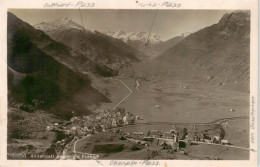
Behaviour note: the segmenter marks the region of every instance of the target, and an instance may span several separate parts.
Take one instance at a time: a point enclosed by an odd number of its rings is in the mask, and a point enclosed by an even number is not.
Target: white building
[[[155,108],[160,108],[160,105],[156,104],[158,105],[155,105]]]
[[[123,121],[124,125],[128,125],[127,115],[126,114],[123,118]]]
[[[113,117],[112,119],[111,127],[112,125],[112,127],[116,127],[117,126],[116,121]]]
[[[223,145],[228,144],[228,140],[221,140],[221,144],[225,144]]]

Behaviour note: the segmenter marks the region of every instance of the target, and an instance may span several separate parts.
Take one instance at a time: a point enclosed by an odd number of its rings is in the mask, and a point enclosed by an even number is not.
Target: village
[[[115,109],[117,110],[102,110],[98,113],[93,114],[88,116],[74,116],[68,121],[54,122],[54,123],[47,126],[46,129],[48,131],[53,131],[57,133],[58,134],[55,151],[58,155],[60,154],[67,143],[71,142],[72,139],[76,137],[76,138],[80,138],[88,136],[92,136],[96,134],[101,132],[105,132],[110,129],[114,129],[118,127],[121,127],[135,124],[135,122],[142,120],[139,116],[136,116],[120,108]]]
[[[99,132],[103,132],[109,129],[122,126],[133,124],[137,121],[135,120],[141,120],[140,116],[135,116],[132,114],[122,109],[118,109],[116,110],[102,110],[98,113],[87,116],[75,116],[70,119],[70,121],[56,122],[52,125],[47,126],[45,130],[57,130],[62,131],[66,134],[64,135],[82,136],[86,135],[95,134]]]
[[[188,129],[185,128],[181,131],[177,130],[176,126],[174,124],[172,129],[169,131],[149,130],[146,135],[144,132],[135,132],[129,133],[121,132],[122,136],[121,140],[127,140],[131,141],[140,145],[148,146],[152,145],[157,147],[160,146],[164,149],[172,149],[176,151],[178,149],[187,147],[191,145],[202,143],[212,144],[231,145],[228,141],[229,140],[224,140],[218,135],[211,136],[207,134],[203,133],[196,132],[193,134],[188,132]]]
[[[187,126],[171,125],[171,130],[167,131],[163,131],[155,129],[152,129],[145,132],[143,131],[138,131],[128,132],[126,127],[134,125],[139,125],[141,126],[145,124],[142,120],[138,115],[134,115],[128,112],[121,108],[118,108],[114,110],[102,110],[101,112],[87,116],[75,116],[70,119],[70,121],[64,122],[56,122],[52,125],[47,126],[45,130],[49,130],[58,132],[62,135],[55,145],[56,146],[55,151],[57,155],[61,155],[65,148],[72,147],[75,138],[80,139],[87,137],[94,136],[101,133],[108,134],[106,133],[114,134],[119,137],[120,142],[128,141],[136,145],[141,148],[149,147],[154,148],[159,148],[177,151],[184,152],[183,149],[190,146],[198,144],[232,145],[228,141],[223,139],[223,135],[220,126],[222,125],[212,125],[212,132],[208,128],[208,124],[206,130],[195,124]]]

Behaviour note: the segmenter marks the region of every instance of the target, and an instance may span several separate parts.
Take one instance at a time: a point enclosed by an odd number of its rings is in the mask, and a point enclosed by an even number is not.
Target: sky
[[[157,10],[157,15],[155,10],[143,10],[109,9],[81,9],[82,16],[85,28],[92,31],[96,30],[100,32],[115,31],[122,30],[128,32],[149,32],[150,28],[152,27],[151,32],[153,34],[158,34],[161,38],[164,41],[172,38],[183,33],[190,32],[195,32],[201,29],[216,23],[220,20],[222,16],[226,13],[233,12],[226,10]],[[32,25],[43,22],[47,22],[63,17],[67,17],[71,19],[75,22],[81,24],[80,13],[78,9],[9,9],[10,13],[11,12],[24,21]],[[152,23],[155,15],[156,13],[155,20],[153,26]]]

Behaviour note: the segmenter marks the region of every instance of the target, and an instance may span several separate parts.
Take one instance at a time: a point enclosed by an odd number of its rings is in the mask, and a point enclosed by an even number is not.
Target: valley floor
[[[133,92],[119,107],[125,108],[127,111],[140,116],[146,121],[151,122],[163,122],[186,123],[200,123],[213,121],[218,119],[245,116],[249,116],[249,94],[235,91],[222,89],[206,86],[195,86],[184,83],[166,82],[163,81],[155,83],[151,83],[151,81],[141,81],[141,86],[140,90],[135,88],[135,80],[131,78],[119,78],[130,87]],[[102,105],[100,109],[112,108],[130,92],[121,83],[114,79],[106,80],[106,87],[110,93],[112,103],[107,103]]]

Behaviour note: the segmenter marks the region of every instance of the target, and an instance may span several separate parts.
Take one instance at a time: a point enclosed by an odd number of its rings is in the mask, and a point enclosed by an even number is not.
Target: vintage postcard
[[[258,105],[258,0],[200,0],[196,1],[188,0],[165,1],[145,0],[47,0],[43,1],[5,0],[1,2],[1,62],[0,135],[0,167],[37,166],[150,166],[156,167],[185,166],[257,166],[258,146]]]

